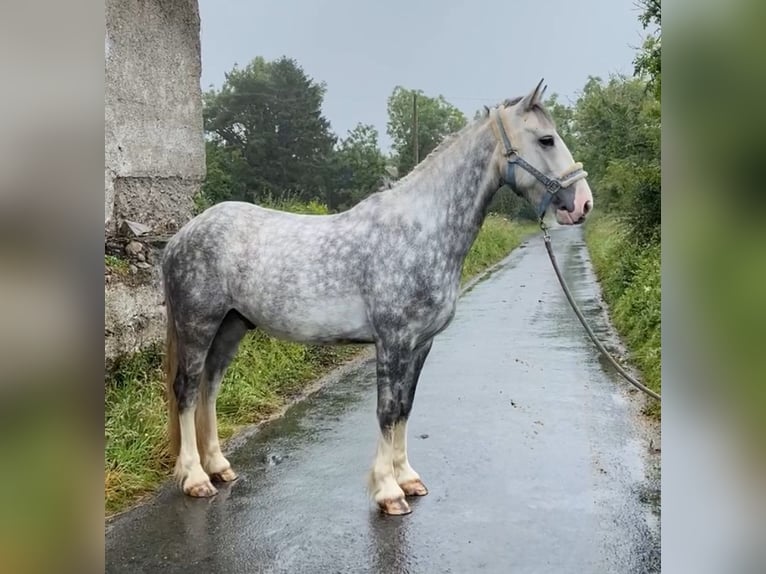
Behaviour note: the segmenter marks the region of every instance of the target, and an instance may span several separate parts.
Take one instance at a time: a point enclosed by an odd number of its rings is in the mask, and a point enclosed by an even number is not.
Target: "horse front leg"
[[[394,440],[396,423],[401,419],[403,390],[412,359],[412,349],[401,345],[395,345],[379,342],[377,346],[377,415],[380,431],[376,455],[369,477],[369,489],[371,496],[382,512],[391,515],[403,515],[412,512],[405,499],[405,493],[397,483],[394,467],[395,451]]]
[[[393,428],[394,452],[393,464],[396,481],[406,496],[427,496],[428,491],[421,479],[420,475],[413,469],[409,462],[407,452],[407,422],[412,409],[417,385],[421,371],[432,345],[432,339],[415,348],[413,360],[404,385],[402,407],[400,415]]]

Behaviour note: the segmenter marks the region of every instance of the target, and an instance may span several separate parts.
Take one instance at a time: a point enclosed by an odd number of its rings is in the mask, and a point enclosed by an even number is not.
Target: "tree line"
[[[225,200],[237,200],[279,205],[286,201],[320,201],[332,212],[347,209],[385,184],[408,173],[414,165],[412,114],[413,94],[418,93],[419,151],[421,159],[434,149],[446,135],[466,125],[464,114],[440,96],[433,98],[397,85],[388,100],[388,131],[393,141],[393,151],[389,156],[380,150],[378,131],[371,125],[359,123],[342,138],[332,132],[329,121],[321,114],[326,85],[310,78],[294,59],[284,57],[271,61],[257,57],[242,69],[236,67],[227,74],[220,90],[210,90],[203,95],[203,117],[206,136],[207,175],[200,207]]]
[[[359,123],[342,138],[333,133],[329,122],[321,112],[327,85],[308,76],[296,60],[286,57],[270,61],[258,56],[243,68],[233,67],[219,90],[212,89],[203,96],[203,117],[206,136],[207,176],[197,208],[230,199],[275,205],[291,202],[320,202],[332,212],[346,210],[389,182],[407,174],[415,166],[413,100],[417,96],[418,126],[418,157],[422,160],[448,135],[467,124],[465,115],[442,96],[431,97],[418,90],[396,86],[387,100],[387,132],[392,140],[392,154],[384,154],[379,147],[379,132],[371,125]],[[576,158],[585,164],[598,208],[623,216],[640,241],[651,241],[659,235],[660,211],[660,45],[659,32],[651,32],[636,57],[634,76],[612,76],[607,81],[591,76],[574,104],[563,104],[554,93],[546,102],[557,122],[558,130]],[[489,209],[512,217],[535,218],[533,209],[505,188],[499,192]],[[660,0],[645,0],[640,20],[645,27],[660,26]]]

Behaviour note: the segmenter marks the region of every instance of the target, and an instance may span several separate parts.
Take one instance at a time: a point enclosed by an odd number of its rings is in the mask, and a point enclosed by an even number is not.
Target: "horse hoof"
[[[192,497],[204,498],[214,496],[218,491],[209,480],[204,482],[192,485],[184,485],[184,493]]]
[[[415,479],[399,485],[404,492],[406,496],[424,496],[428,494],[428,490],[420,479]]]
[[[405,515],[411,513],[411,509],[403,497],[402,498],[394,499],[385,500],[379,503],[380,509],[384,514],[398,516],[399,515]]]
[[[230,466],[229,468],[223,471],[211,474],[210,476],[211,480],[219,482],[232,482],[237,480],[238,476]]]

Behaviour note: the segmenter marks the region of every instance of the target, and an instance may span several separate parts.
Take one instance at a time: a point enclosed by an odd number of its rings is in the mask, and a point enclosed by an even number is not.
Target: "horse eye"
[[[539,139],[539,143],[544,147],[552,147],[554,144],[554,140],[553,136],[544,136]]]

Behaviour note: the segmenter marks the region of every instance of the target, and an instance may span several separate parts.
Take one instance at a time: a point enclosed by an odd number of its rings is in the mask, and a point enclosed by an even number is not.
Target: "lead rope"
[[[608,359],[618,372],[631,384],[646,394],[661,402],[661,395],[643,385],[630,375],[611,355],[597,338],[587,323],[585,318],[576,304],[559,268],[554,254],[552,249],[551,240],[547,227],[542,218],[539,219],[540,226],[543,232],[544,243],[557,277],[561,285],[565,295],[576,315],[591,339],[603,355]]]

